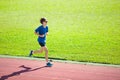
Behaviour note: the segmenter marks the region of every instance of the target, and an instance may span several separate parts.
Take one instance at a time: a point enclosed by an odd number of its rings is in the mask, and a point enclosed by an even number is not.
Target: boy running
[[[46,44],[46,35],[48,35],[48,29],[47,22],[48,22],[46,18],[42,18],[41,17],[40,22],[42,25],[39,26],[35,31],[35,33],[38,37],[38,42],[41,47],[39,50],[31,50],[29,56],[30,58],[33,54],[38,53],[43,53],[41,52],[45,51],[45,55],[46,63],[47,66],[52,66],[52,65],[48,60],[48,50],[45,44]]]

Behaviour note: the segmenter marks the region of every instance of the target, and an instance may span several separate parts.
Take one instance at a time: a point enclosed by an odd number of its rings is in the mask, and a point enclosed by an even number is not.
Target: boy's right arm
[[[43,35],[41,35],[36,32],[34,33],[40,37],[44,37],[44,33]]]
[[[44,37],[44,33],[43,35],[41,35],[38,33],[39,29],[38,27],[35,31],[35,34],[39,36],[40,37]]]

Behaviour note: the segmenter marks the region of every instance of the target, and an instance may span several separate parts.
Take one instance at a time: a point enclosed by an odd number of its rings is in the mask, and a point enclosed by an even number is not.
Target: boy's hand
[[[44,37],[44,35],[39,35],[39,37]]]
[[[38,35],[40,34],[35,32],[35,34],[39,36],[40,37],[44,37],[46,35],[42,34],[44,35]]]
[[[45,34],[48,35],[48,32]]]

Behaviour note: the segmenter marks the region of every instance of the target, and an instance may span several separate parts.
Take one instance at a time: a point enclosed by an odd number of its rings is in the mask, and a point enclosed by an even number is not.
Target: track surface
[[[5,58],[0,58],[0,80],[120,80],[120,68],[111,67],[101,66],[90,65],[78,64],[62,63],[54,62],[52,67],[45,67],[45,63],[44,61],[32,60],[21,59]]]

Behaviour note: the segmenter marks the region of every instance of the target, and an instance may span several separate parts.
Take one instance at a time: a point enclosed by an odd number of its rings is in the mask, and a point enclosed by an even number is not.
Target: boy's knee
[[[48,50],[46,48],[45,52],[48,53]]]
[[[48,53],[48,49],[45,47],[44,49],[46,53]]]

